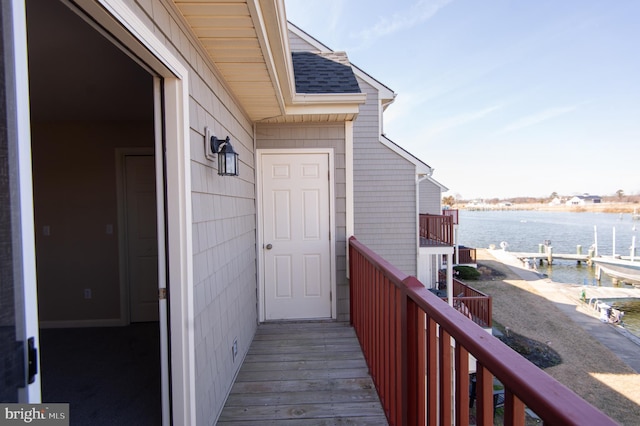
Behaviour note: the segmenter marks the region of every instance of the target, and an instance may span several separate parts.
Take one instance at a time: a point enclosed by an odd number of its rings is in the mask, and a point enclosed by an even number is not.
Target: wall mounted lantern
[[[219,139],[215,136],[211,136],[211,131],[207,127],[205,130],[205,157],[211,160],[214,160],[214,155],[217,154],[218,166],[218,175],[225,176],[238,176],[238,155],[234,150],[230,142],[230,139],[227,135],[226,139]]]

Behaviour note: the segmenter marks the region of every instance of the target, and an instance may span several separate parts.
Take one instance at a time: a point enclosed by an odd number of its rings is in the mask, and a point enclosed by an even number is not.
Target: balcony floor
[[[353,328],[348,323],[334,322],[283,322],[260,325],[229,396],[217,425],[332,425],[339,424],[362,425],[387,425],[386,419]]]

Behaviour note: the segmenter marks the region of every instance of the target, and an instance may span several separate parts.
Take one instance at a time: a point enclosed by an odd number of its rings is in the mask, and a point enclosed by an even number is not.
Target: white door
[[[266,320],[293,319],[330,318],[332,314],[331,285],[331,266],[329,160],[329,153],[288,153],[284,154],[263,154],[261,167],[262,173],[263,262],[264,270],[264,307]]]
[[[158,249],[156,225],[157,219],[156,211],[155,170],[155,158],[151,155],[126,155],[125,159],[126,201],[127,269],[127,279],[129,286],[130,318],[131,322],[159,321],[158,302]]]

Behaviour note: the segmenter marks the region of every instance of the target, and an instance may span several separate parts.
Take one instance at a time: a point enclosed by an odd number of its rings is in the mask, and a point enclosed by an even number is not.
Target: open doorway
[[[127,424],[134,412],[137,424],[159,424],[161,417],[160,364],[160,336],[157,314],[147,305],[143,314],[132,312],[131,305],[157,296],[157,214],[148,191],[137,192],[130,185],[135,177],[140,185],[154,187],[156,176],[153,157],[155,143],[153,76],[61,2],[48,0],[27,0],[27,17],[35,219],[42,391],[42,402],[70,402],[73,424]],[[153,235],[137,256],[129,256],[135,241],[148,240]],[[121,215],[123,202],[125,211],[136,211],[136,224],[131,223],[131,216]],[[124,154],[124,170],[118,166]],[[149,295],[155,284],[155,294]]]

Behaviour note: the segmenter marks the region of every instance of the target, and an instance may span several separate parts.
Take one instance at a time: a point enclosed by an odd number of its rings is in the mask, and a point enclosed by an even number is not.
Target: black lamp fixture
[[[225,176],[238,176],[238,155],[234,150],[230,142],[230,138],[227,136],[224,140],[211,135],[208,127],[205,131],[205,147],[206,157],[211,160],[213,160],[213,154],[217,154],[218,160],[218,175]]]

